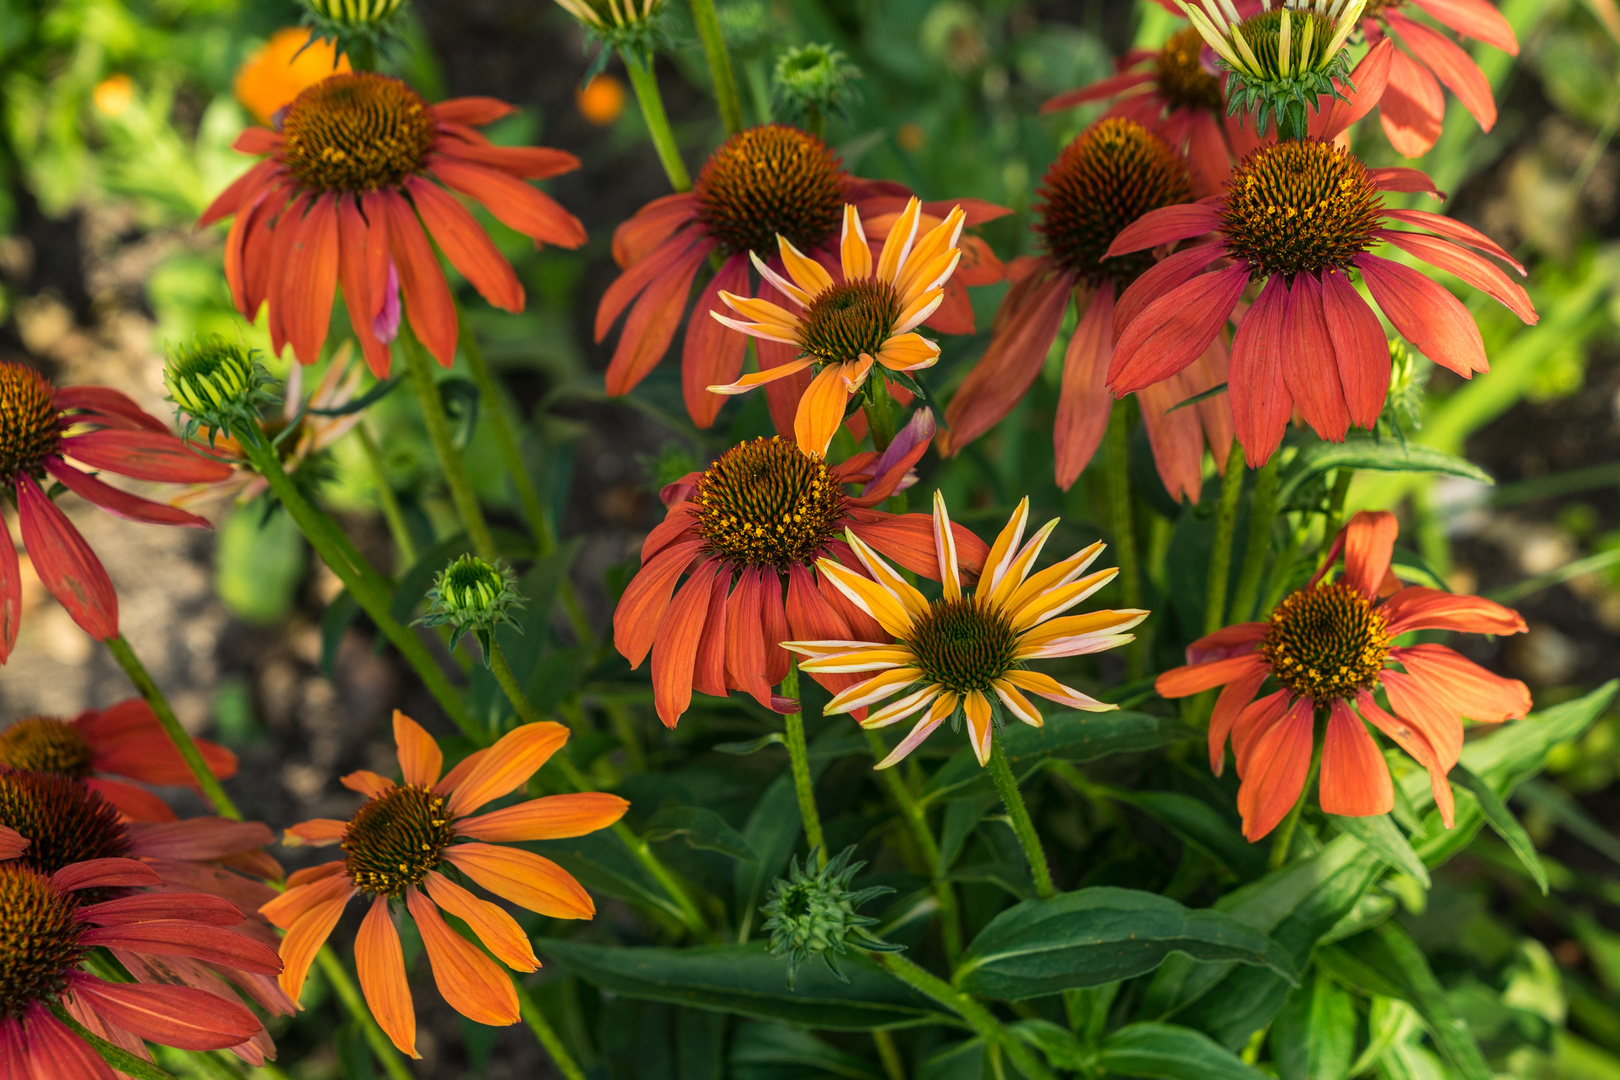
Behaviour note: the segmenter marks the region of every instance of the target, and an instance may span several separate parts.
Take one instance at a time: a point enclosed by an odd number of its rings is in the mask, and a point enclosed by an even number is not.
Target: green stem
[[[873,440],[874,448],[880,452],[885,451],[893,441],[897,430],[896,405],[881,376],[876,376],[869,381],[869,400],[863,409],[868,422],[868,428]]]
[[[904,1064],[890,1032],[884,1029],[873,1029],[872,1034],[873,1041],[877,1049],[888,1080],[907,1080]]]
[[[676,904],[689,930],[701,936],[713,937],[706,922],[688,892],[656,856],[645,839],[637,835],[621,819],[612,826],[613,831],[637,860],[661,885]],[[488,656],[491,671],[521,719],[526,723],[542,722],[545,718],[526,696],[517,682],[497,641],[492,636]],[[557,752],[551,759],[568,783],[577,791],[593,791],[595,787],[564,752]]]
[[[1028,1080],[1054,1080],[1052,1072],[1025,1044],[1005,1028],[987,1008],[970,996],[912,962],[900,953],[872,954],[877,962],[898,979],[958,1014],[993,1048],[999,1047]]]
[[[417,399],[428,435],[437,456],[458,515],[477,555],[492,562],[497,556],[494,540],[475,494],[460,451],[455,447],[448,419],[437,385],[432,357],[406,324],[402,322],[399,335],[407,361],[407,378]]]
[[[1209,569],[1204,634],[1211,634],[1223,627],[1236,516],[1242,490],[1245,467],[1242,447],[1235,439],[1228,456],[1217,512],[1216,528]]]
[[[743,129],[744,123],[737,85],[713,0],[691,0],[691,7],[696,28],[711,75],[721,120],[728,134],[734,134]]]
[[[962,948],[960,918],[953,887],[944,877],[946,868],[940,865],[941,854],[926,817],[926,812],[917,801],[896,768],[877,771],[878,776],[899,809],[927,863],[926,871],[933,880],[933,887],[940,910],[942,942],[948,962],[954,966]],[[875,730],[863,729],[875,761],[882,761],[889,749]]]
[[[1014,830],[1028,861],[1038,897],[1042,899],[1052,898],[1056,892],[1041,842],[1004,752],[1000,737],[993,734],[990,758],[988,768],[994,784],[1009,814]]]
[[[1274,454],[1257,473],[1244,560],[1233,600],[1231,617],[1236,623],[1252,619],[1271,536],[1278,500],[1280,477],[1280,454]]]
[[[678,192],[688,191],[692,187],[690,176],[681,158],[664,106],[655,75],[650,66],[644,68],[638,58],[629,49],[620,51],[655,149],[673,189]]]
[[[1313,736],[1314,744],[1312,758],[1308,773],[1297,800],[1285,818],[1279,825],[1274,836],[1269,859],[1269,867],[1274,870],[1286,865],[1292,844],[1292,838],[1320,769],[1324,740],[1320,731]],[[1319,721],[1315,726],[1319,728],[1323,726]]]
[[[344,966],[329,945],[318,951],[316,959],[321,971],[349,1014],[360,1026],[371,1049],[392,1080],[413,1080],[412,1074],[398,1050],[377,1023]]]
[[[242,820],[242,815],[210,770],[190,734],[183,728],[166,698],[123,635],[106,640],[107,647],[131,681],[147,701],[162,727],[190,770],[199,789],[220,816],[238,821]]]
[[[1287,539],[1270,576],[1259,612],[1263,617],[1276,606],[1289,582],[1309,524],[1308,517],[1304,523],[1289,528]]]
[[[366,424],[362,422],[356,426],[355,430],[376,482],[382,512],[399,555],[401,571],[417,561],[418,551],[409,530],[396,494],[387,479],[385,461],[380,448]]]
[[[807,842],[818,854],[819,865],[825,867],[830,860],[818,810],[816,806],[803,718],[802,709],[785,715],[786,741],[790,756],[791,771]],[[795,699],[799,696],[797,661],[791,659],[789,669],[781,684],[783,697]]]
[[[559,1035],[547,1020],[531,993],[515,976],[514,980],[522,1018],[553,1061],[566,1080],[586,1080],[585,1074],[569,1052]]]
[[[1354,476],[1354,470],[1350,468],[1342,468],[1336,471],[1335,484],[1330,497],[1330,504],[1328,516],[1325,522],[1325,530],[1323,541],[1325,545],[1331,544],[1343,525],[1345,507],[1350,486]]]
[[[1142,592],[1136,542],[1128,465],[1128,435],[1126,403],[1117,401],[1112,409],[1106,434],[1106,482],[1113,536],[1118,562],[1123,604],[1127,609],[1140,609],[1142,602]],[[1129,674],[1134,678],[1142,674],[1145,661],[1146,638],[1139,636],[1128,651]]]
[[[457,727],[481,746],[486,742],[484,733],[473,723],[462,699],[419,638],[392,616],[389,594],[376,588],[351,563],[331,535],[335,528],[320,510],[308,502],[283,469],[276,454],[261,438],[262,433],[252,429],[243,429],[242,444],[256,470],[266,481],[306,538],[378,628],[414,668],[422,682]]]

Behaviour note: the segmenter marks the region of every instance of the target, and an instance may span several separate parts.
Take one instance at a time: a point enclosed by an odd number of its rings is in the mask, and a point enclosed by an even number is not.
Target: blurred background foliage
[[[1450,194],[1447,211],[1480,226],[1525,262],[1541,323],[1531,329],[1471,292],[1493,370],[1473,383],[1412,363],[1386,435],[1469,456],[1498,482],[1363,473],[1350,505],[1400,507],[1412,565],[1523,607],[1533,632],[1486,659],[1533,684],[1540,709],[1577,696],[1620,670],[1620,154],[1620,19],[1612,0],[1501,0],[1523,46],[1519,58],[1474,49],[1497,92],[1501,120],[1486,134],[1453,102],[1444,137],[1422,164]],[[229,304],[217,232],[194,232],[195,215],[248,161],[228,148],[252,116],[235,89],[242,70],[299,12],[290,0],[0,0],[0,351],[52,363],[53,326],[96,327],[112,307],[143,315],[154,347],[215,331],[269,350],[263,326],[244,326]],[[592,231],[582,252],[541,251],[479,212],[530,292],[527,311],[508,317],[470,303],[471,321],[527,424],[525,449],[568,535],[590,536],[578,579],[599,625],[657,508],[657,487],[769,424],[761,394],[728,406],[715,430],[695,431],[685,418],[675,364],[663,364],[628,403],[608,404],[601,390],[606,354],[589,339],[594,305],[611,273],[611,227],[666,189],[616,61],[588,88],[578,84],[588,62],[575,26],[559,8],[539,0],[420,0],[393,69],[429,95],[493,93],[525,107],[490,132],[498,142],[543,142],[579,153],[586,167],[549,187]],[[751,122],[771,118],[773,68],[785,48],[812,42],[837,48],[860,74],[827,135],[857,175],[899,179],[927,198],[976,196],[1014,208],[983,232],[1002,259],[1030,251],[1032,190],[1060,147],[1094,117],[1086,110],[1038,116],[1046,97],[1106,75],[1124,47],[1159,44],[1176,22],[1154,4],[1108,0],[735,0],[720,7]],[[1516,802],[1555,887],[1543,898],[1504,842],[1485,834],[1426,889],[1397,874],[1382,889],[1430,960],[1451,1010],[1474,1028],[1498,1076],[1620,1080],[1620,712],[1552,751],[1547,775],[1520,787]],[[711,702],[666,738],[628,671],[577,672],[541,626],[530,627],[518,666],[551,704],[589,677],[619,690],[595,699],[630,753],[594,761],[598,780],[641,783],[654,806],[718,782],[699,752],[753,729],[740,709]],[[1105,493],[1091,475],[1063,494],[1049,482],[1059,354],[1030,395],[998,429],[953,461],[924,466],[966,523],[984,533],[1028,489],[1039,514],[1063,513],[1065,544],[1106,532]],[[365,419],[389,489],[381,491],[362,439],[346,438],[306,464],[329,506],[359,518],[390,514],[401,572],[455,529],[430,448],[403,396],[388,396]],[[1193,897],[1214,868],[1189,863],[1166,832],[1137,818],[1082,784],[1042,800],[1042,823],[1090,885],[1121,881]],[[1272,1029],[1274,1061],[1300,1008],[1354,1028],[1356,1054],[1293,1075],[1428,1079],[1448,1075],[1411,1006],[1320,973]],[[224,507],[213,566],[219,595],[240,620],[273,625],[311,600],[311,563],[285,517],[259,502]],[[564,1000],[582,1058],[612,1077],[708,1076],[679,1052],[710,1020],[673,1006],[581,997],[569,979],[544,990]],[[873,1075],[836,1041],[751,1021],[731,1033],[728,1075],[753,1078]],[[279,1032],[285,1074],[312,1079],[372,1075],[358,1035],[322,1009],[316,986],[304,1015]],[[685,46],[660,59],[660,75],[689,167],[720,141],[699,50]],[[1162,491],[1138,439],[1139,534],[1150,554],[1197,542],[1209,508],[1177,508]],[[972,816],[958,827],[967,897],[1022,869],[1005,824]],[[493,445],[451,372],[471,469],[489,507],[512,509]],[[441,1075],[505,1075],[490,1032],[466,1026]],[[252,690],[227,679],[215,699],[216,723],[227,739],[254,739]],[[986,343],[979,337],[947,339],[932,385],[946,399]],[[954,1045],[917,1074],[923,1080],[978,1076],[983,1051]],[[703,801],[747,836],[758,789],[723,788]],[[1176,785],[1213,784],[1193,756],[1158,766]],[[703,881],[729,871],[724,858],[688,850],[682,870]],[[1399,163],[1374,129],[1357,146],[1373,165]],[[689,12],[671,3],[673,40],[693,46]],[[1174,605],[1175,581],[1150,580],[1150,608]],[[854,811],[829,823],[839,841],[864,837]],[[980,331],[987,329],[1000,289],[975,294]],[[120,258],[137,247],[148,255],[120,271]]]

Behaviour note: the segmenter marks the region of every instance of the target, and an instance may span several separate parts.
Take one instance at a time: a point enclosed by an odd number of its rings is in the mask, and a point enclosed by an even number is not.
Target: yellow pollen
[[[1228,182],[1222,226],[1232,253],[1248,262],[1260,278],[1279,272],[1291,279],[1298,274],[1343,269],[1372,246],[1375,231],[1381,227],[1382,200],[1365,165],[1347,152],[1317,140],[1291,140],[1257,149],[1236,170]]]
[[[1298,697],[1307,697],[1319,703],[1354,697],[1359,690],[1373,688],[1388,657],[1392,640],[1384,618],[1361,592],[1341,582],[1296,591],[1283,600],[1273,612],[1259,651],[1266,657],[1278,682]]]
[[[711,553],[738,569],[767,566],[785,573],[793,563],[808,565],[822,553],[844,517],[848,500],[823,461],[803,452],[793,442],[773,436],[746,442],[728,450],[703,473],[693,497],[698,530]]]
[[[422,170],[424,159],[436,136],[426,101],[399,80],[369,72],[333,74],[301,92],[288,107],[282,128],[286,139],[283,155],[288,168],[306,189],[318,191],[366,192],[400,185],[407,177]]]
[[[366,803],[350,821],[340,845],[346,855],[345,868],[357,886],[368,893],[398,896],[407,886],[420,884],[440,863],[443,851],[455,837],[444,812],[445,798],[420,785],[400,785]]]

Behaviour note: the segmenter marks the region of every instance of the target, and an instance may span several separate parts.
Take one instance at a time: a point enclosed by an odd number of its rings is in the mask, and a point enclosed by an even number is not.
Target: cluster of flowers
[[[657,715],[674,727],[697,692],[742,692],[781,712],[792,657],[867,729],[916,720],[879,769],[899,761],[946,721],[961,722],[982,765],[1006,716],[1041,725],[1031,694],[1079,711],[1114,708],[1030,667],[1032,661],[1096,653],[1129,642],[1145,610],[1071,611],[1115,577],[1092,569],[1102,543],[1037,568],[1056,520],[1027,535],[1028,499],[990,544],[953,522],[938,493],[929,514],[885,511],[937,434],[926,407],[896,431],[891,408],[912,403],[941,348],[921,332],[972,333],[967,287],[1010,281],[986,351],[948,405],[939,449],[952,455],[1004,419],[1036,380],[1074,302],[1054,435],[1057,483],[1068,488],[1095,455],[1116,397],[1135,393],[1164,486],[1177,498],[1198,499],[1206,445],[1221,469],[1234,436],[1254,466],[1270,459],[1295,415],[1326,440],[1375,423],[1389,388],[1388,342],[1355,277],[1411,346],[1465,377],[1487,369],[1480,334],[1460,301],[1414,268],[1372,252],[1385,243],[1454,275],[1534,322],[1529,298],[1487,255],[1524,270],[1486,237],[1446,216],[1385,206],[1384,192],[1435,192],[1417,169],[1368,167],[1349,151],[1344,133],[1376,107],[1396,149],[1421,152],[1438,137],[1442,80],[1485,126],[1495,115],[1487,86],[1450,40],[1403,14],[1401,0],[1204,0],[1161,51],[1127,55],[1117,76],[1048,104],[1113,103],[1049,167],[1036,209],[1043,254],[1004,265],[970,229],[1009,211],[972,199],[924,202],[901,185],[852,177],[821,137],[780,123],[741,129],[708,157],[692,189],[654,201],[615,231],[612,253],[621,270],[596,312],[600,340],[624,317],[606,380],[611,394],[629,393],[682,337],[682,381],[692,421],[711,427],[727,396],[764,386],[779,436],[742,443],[664,489],[665,515],[614,615],[615,644],[634,667],[650,658]],[[440,914],[448,911],[514,972],[539,966],[522,926],[458,878],[544,917],[590,919],[593,901],[563,869],[513,843],[578,836],[616,823],[625,801],[591,791],[484,807],[522,788],[568,736],[559,724],[529,722],[445,772],[439,744],[411,719],[395,714],[401,780],[359,771],[342,782],[367,800],[349,820],[313,820],[286,830],[287,844],[339,845],[345,857],[281,878],[264,824],[176,816],[144,783],[190,783],[184,761],[145,704],[131,702],[69,722],[34,717],[0,736],[0,1060],[22,1077],[111,1075],[69,1025],[143,1056],[143,1039],[188,1049],[230,1048],[255,1063],[274,1050],[241,994],[271,1014],[292,1011],[317,953],[356,894],[370,899],[356,942],[360,985],[381,1027],[403,1052],[415,1054],[415,1020],[395,918],[401,905],[418,927],[441,994],[479,1023],[516,1023],[520,1004],[512,979]],[[494,307],[521,310],[524,288],[458,194],[539,244],[579,247],[581,223],[531,184],[579,165],[559,149],[497,146],[477,130],[512,111],[488,97],[430,104],[398,78],[342,69],[322,77],[235,145],[261,159],[214,200],[201,222],[231,220],[224,262],[232,297],[247,318],[266,306],[271,344],[307,365],[322,355],[337,294],[370,371],[387,376],[394,339],[408,333],[448,367],[461,329],[438,252]],[[1525,623],[1499,604],[1400,583],[1392,573],[1393,516],[1359,513],[1338,536],[1314,578],[1269,614],[1199,640],[1157,686],[1167,698],[1223,687],[1208,732],[1214,770],[1234,743],[1245,835],[1264,837],[1299,799],[1322,724],[1321,809],[1354,816],[1387,812],[1394,796],[1370,723],[1428,769],[1446,823],[1464,718],[1491,723],[1526,714],[1529,693],[1439,645],[1396,646],[1412,630],[1518,633]],[[217,485],[238,475],[112,389],[52,386],[29,368],[0,364],[0,474],[37,574],[78,623],[100,641],[118,637],[117,599],[105,570],[41,483],[48,477],[114,514],[148,523],[202,527],[202,517],[106,485],[97,470],[147,481]],[[1512,33],[1484,0],[1410,0],[1456,30],[1511,50]],[[21,615],[21,570],[9,536],[0,545],[0,662],[12,651]],[[831,463],[828,449],[842,427],[876,446]],[[202,745],[216,777],[236,767],[226,750]],[[1371,47],[1351,72],[1342,46],[1356,34]],[[937,599],[915,588],[906,572],[937,582]],[[210,385],[185,388],[193,413]]]

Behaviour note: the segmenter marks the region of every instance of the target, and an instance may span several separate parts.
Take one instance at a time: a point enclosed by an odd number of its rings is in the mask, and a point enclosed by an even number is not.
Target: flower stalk
[[[369,1046],[391,1080],[414,1080],[412,1073],[397,1049],[375,1020],[350,975],[329,944],[318,951],[316,959],[322,973],[342,1003],[351,1018],[359,1024]]]
[[[791,771],[807,842],[817,853],[819,865],[825,867],[829,859],[819,813],[815,802],[813,778],[810,770],[802,707],[784,717]],[[798,664],[794,658],[781,685],[783,696],[792,699],[799,698]]]
[[[440,463],[458,515],[477,555],[490,561],[497,556],[494,540],[474,491],[461,454],[454,444],[448,420],[433,371],[433,361],[426,349],[406,325],[402,322],[399,335],[407,361],[407,378],[417,399],[429,437]]]
[[[926,864],[925,870],[934,883],[934,891],[940,910],[941,940],[948,962],[954,964],[962,948],[960,918],[954,890],[944,875],[938,844],[927,821],[926,812],[915,798],[897,769],[874,770],[901,813]],[[888,747],[874,729],[863,729],[874,760],[881,761],[888,755]]]
[[[1056,891],[1043,847],[1005,753],[1001,737],[993,737],[988,767],[992,780],[1008,812],[1014,830],[1029,864],[1037,896],[1043,900],[1055,895]]]
[[[1217,511],[1215,535],[1210,558],[1204,633],[1210,634],[1223,627],[1237,512],[1242,492],[1245,467],[1243,450],[1239,442],[1234,440],[1227,461]]]
[[[691,177],[681,158],[667,115],[650,58],[644,67],[642,59],[628,50],[621,50],[628,75],[656,152],[674,191],[681,192],[690,190],[692,186]]]
[[[1054,1080],[1054,1074],[1027,1046],[1008,1030],[988,1009],[966,993],[940,979],[899,953],[874,953],[873,958],[891,974],[916,990],[957,1013],[993,1048],[999,1048],[1028,1080]]]
[[[738,133],[744,126],[738,89],[730,57],[724,41],[714,0],[691,0],[691,8],[695,25],[711,76],[720,117],[728,135]]]
[[[522,1018],[566,1080],[586,1080],[586,1075],[570,1053],[559,1035],[546,1018],[530,991],[515,975],[513,979]]]
[[[1259,589],[1277,508],[1280,480],[1280,455],[1274,455],[1257,472],[1244,560],[1232,604],[1232,620],[1245,622],[1252,617]]]
[[[1130,486],[1128,433],[1126,407],[1123,402],[1116,402],[1111,411],[1105,437],[1105,476],[1115,551],[1118,559],[1119,579],[1124,608],[1141,608],[1142,594]],[[1145,640],[1140,638],[1127,650],[1129,673],[1133,678],[1141,675],[1144,661]]]

